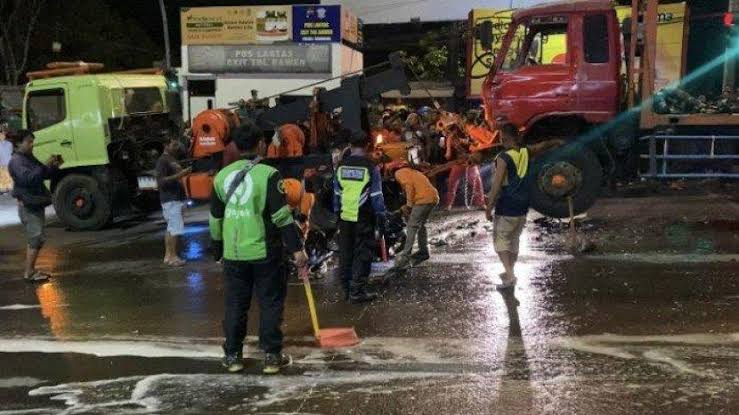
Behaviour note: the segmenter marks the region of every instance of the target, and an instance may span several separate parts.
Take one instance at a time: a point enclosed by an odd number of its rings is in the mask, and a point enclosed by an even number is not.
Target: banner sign
[[[313,74],[326,74],[331,73],[331,45],[327,44],[296,44],[252,45],[237,46],[227,45],[200,45],[188,47],[188,64],[189,72],[196,73],[241,73],[300,74],[308,73]]]
[[[362,43],[359,19],[347,8],[342,8],[341,13],[341,38],[351,44],[359,45]]]
[[[318,5],[316,6],[293,6],[292,14],[293,16],[293,41],[298,42],[341,42],[341,6],[337,5],[325,6]]]
[[[182,8],[180,13],[182,45],[267,43],[281,41],[290,41],[292,33],[292,6],[239,6],[237,7],[212,7]]]

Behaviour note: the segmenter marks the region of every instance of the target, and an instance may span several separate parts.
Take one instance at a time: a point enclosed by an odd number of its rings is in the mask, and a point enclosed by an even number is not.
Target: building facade
[[[359,49],[362,42],[360,21],[347,9],[338,5],[287,5],[283,6],[254,6],[185,8],[181,9],[182,51],[182,64],[180,72],[180,81],[183,88],[183,112],[185,120],[191,120],[204,109],[230,107],[234,103],[251,97],[251,91],[255,90],[260,98],[275,96],[290,91],[287,95],[312,95],[312,87],[302,87],[363,69],[363,56]],[[319,85],[328,89],[339,86],[340,80],[336,79]]]

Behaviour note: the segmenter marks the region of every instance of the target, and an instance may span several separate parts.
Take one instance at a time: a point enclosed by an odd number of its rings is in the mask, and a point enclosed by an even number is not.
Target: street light
[[[166,69],[171,68],[170,51],[170,43],[169,36],[168,23],[165,5],[164,4],[164,0],[159,0],[159,4],[161,13],[163,28],[164,39],[165,45],[165,61]]]

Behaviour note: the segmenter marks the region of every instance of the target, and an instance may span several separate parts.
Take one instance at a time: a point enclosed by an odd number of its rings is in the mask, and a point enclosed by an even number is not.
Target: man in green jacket
[[[285,250],[292,255],[297,267],[307,265],[307,259],[299,232],[286,201],[280,173],[275,169],[259,162],[258,152],[264,148],[263,132],[252,124],[244,124],[236,131],[233,138],[244,158],[225,167],[215,178],[210,211],[210,230],[216,260],[223,258],[224,268],[226,311],[224,321],[225,336],[223,365],[230,373],[243,370],[243,342],[246,335],[247,315],[253,291],[256,295],[260,309],[259,344],[265,353],[264,374],[277,373],[292,362],[291,356],[282,353],[283,335],[280,328],[282,322],[288,275],[284,255]]]

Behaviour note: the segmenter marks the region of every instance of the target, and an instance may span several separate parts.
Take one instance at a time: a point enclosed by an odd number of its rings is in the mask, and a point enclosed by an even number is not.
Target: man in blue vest
[[[494,223],[494,248],[505,268],[505,272],[500,277],[503,282],[497,287],[501,289],[512,288],[517,284],[514,269],[518,256],[520,237],[526,222],[526,216],[530,206],[530,191],[532,177],[529,173],[530,159],[564,144],[564,140],[551,140],[528,146],[521,146],[521,139],[518,128],[514,124],[507,123],[500,126],[502,142],[505,151],[500,153],[495,162],[495,169],[491,188],[486,207],[486,218]]]
[[[334,208],[339,217],[339,236],[340,268],[343,285],[350,303],[360,303],[372,301],[377,297],[376,293],[367,292],[367,281],[371,271],[371,264],[377,250],[375,231],[377,228],[383,234],[386,226],[386,211],[382,189],[382,180],[379,168],[368,158],[367,149],[370,141],[364,132],[355,132],[350,139],[351,151],[339,162],[334,179]]]

